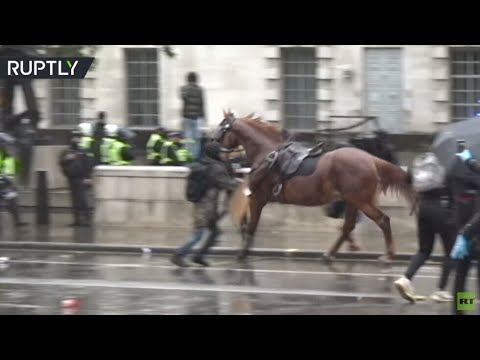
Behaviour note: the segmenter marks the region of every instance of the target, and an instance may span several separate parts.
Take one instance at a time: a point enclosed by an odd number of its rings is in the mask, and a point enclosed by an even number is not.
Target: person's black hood
[[[220,155],[222,151],[223,148],[220,143],[212,141],[213,142],[210,142],[205,145],[204,152],[205,156],[218,161],[221,161]]]

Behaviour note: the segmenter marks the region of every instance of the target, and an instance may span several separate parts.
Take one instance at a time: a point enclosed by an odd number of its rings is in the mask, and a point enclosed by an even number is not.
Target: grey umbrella
[[[473,118],[473,119],[457,122],[447,126],[436,136],[432,146],[432,150],[447,171],[453,167],[456,161],[457,145],[458,140],[466,140],[466,146],[471,152],[474,157],[480,159],[480,118]]]

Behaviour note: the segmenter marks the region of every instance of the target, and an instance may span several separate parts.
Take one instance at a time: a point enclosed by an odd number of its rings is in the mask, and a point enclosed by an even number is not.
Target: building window
[[[130,49],[125,49],[127,74],[128,108],[128,121],[130,126],[155,126],[159,124],[159,70],[158,53],[156,48],[147,49],[141,48],[132,48]]]
[[[316,76],[316,61],[315,48],[308,47],[288,47],[281,49],[282,75],[282,100],[283,116],[285,120],[284,127],[291,129],[316,129],[317,125]]]
[[[451,76],[451,113],[452,121],[459,121],[471,118],[476,116],[480,116],[480,48],[451,48],[451,68],[450,72]]]
[[[62,126],[74,126],[80,122],[81,118],[81,110],[82,106],[81,97],[81,79],[52,79],[50,82],[50,100],[51,118],[53,125]]]

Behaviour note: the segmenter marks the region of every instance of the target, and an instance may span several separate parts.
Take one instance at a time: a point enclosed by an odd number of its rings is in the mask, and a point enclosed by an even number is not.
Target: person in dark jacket
[[[374,140],[375,146],[375,152],[371,153],[378,157],[395,165],[399,166],[399,160],[397,154],[397,150],[394,145],[392,141],[390,140],[389,135],[385,130],[376,130],[374,132],[375,136]]]
[[[208,181],[210,186],[201,200],[194,204],[193,214],[194,220],[194,231],[191,239],[183,246],[177,250],[171,260],[175,265],[183,267],[189,266],[184,259],[195,245],[199,243],[204,237],[208,233],[205,243],[193,258],[193,262],[205,266],[210,265],[203,259],[208,251],[215,243],[220,231],[217,225],[220,215],[218,211],[219,194],[221,190],[234,191],[240,183],[228,173],[228,169],[224,161],[221,157],[221,145],[216,142],[212,142],[206,145],[204,156],[201,162],[208,166]]]
[[[452,258],[456,260],[456,274],[454,284],[454,294],[465,292],[466,281],[472,262],[476,260],[477,266],[477,273],[478,289],[477,293],[480,292],[480,260],[480,209],[479,205],[480,199],[480,162],[474,158],[468,149],[463,150],[455,155],[460,159],[455,170],[455,181],[454,192],[456,200],[457,224],[461,230],[458,235],[451,254]],[[455,300],[453,310],[454,314],[463,315],[463,311],[459,309]]]
[[[444,258],[437,290],[431,295],[431,299],[437,302],[448,302],[453,301],[453,297],[446,289],[449,277],[453,264],[450,254],[454,244],[457,231],[454,215],[452,208],[452,198],[451,187],[447,185],[446,187],[431,190],[419,193],[419,213],[417,221],[419,248],[418,252],[413,256],[406,271],[403,276],[394,283],[401,296],[410,302],[415,303],[417,297],[414,293],[411,283],[416,273],[425,263],[430,258],[433,248],[436,234],[440,236],[444,252]]]
[[[73,214],[74,222],[69,226],[91,226],[91,216],[88,204],[88,191],[92,184],[91,177],[94,165],[93,159],[88,155],[84,149],[80,148],[81,135],[75,131],[71,136],[70,147],[61,154],[59,164],[62,170],[63,174],[67,177],[71,196]]]
[[[183,104],[182,113],[184,124],[183,123],[185,137],[192,140],[192,143],[188,144],[187,147],[194,156],[194,160],[198,160],[200,156],[200,149],[201,135],[200,131],[201,123],[206,121],[205,116],[204,91],[198,84],[198,75],[191,71],[187,76],[187,85],[184,85],[181,89],[181,97]]]

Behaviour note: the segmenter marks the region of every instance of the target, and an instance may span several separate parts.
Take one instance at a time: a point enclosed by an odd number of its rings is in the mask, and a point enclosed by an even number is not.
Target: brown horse
[[[241,119],[236,119],[231,112],[224,112],[224,118],[212,139],[219,142],[226,148],[234,149],[242,145],[245,150],[251,169],[247,182],[250,191],[248,203],[249,218],[242,226],[242,247],[238,256],[239,260],[245,259],[253,243],[255,232],[264,206],[270,202],[307,206],[321,206],[340,198],[347,203],[345,219],[341,234],[327,254],[328,257],[335,256],[344,241],[349,241],[353,249],[359,248],[349,234],[354,230],[359,209],[382,229],[385,240],[387,260],[391,260],[395,253],[395,246],[392,236],[389,217],[375,206],[375,199],[379,192],[391,190],[404,196],[411,205],[415,204],[415,193],[411,185],[409,175],[399,167],[371,155],[361,150],[353,148],[344,148],[326,153],[320,157],[312,174],[308,176],[296,176],[285,182],[280,194],[275,197],[272,190],[278,182],[279,172],[272,160],[272,156],[284,143],[284,131],[251,115]]]

